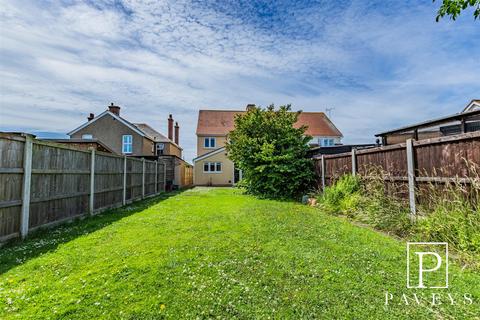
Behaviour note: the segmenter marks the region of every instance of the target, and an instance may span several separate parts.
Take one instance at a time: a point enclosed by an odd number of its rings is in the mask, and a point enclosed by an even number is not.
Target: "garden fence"
[[[32,135],[0,133],[0,242],[19,236],[23,238],[30,232],[41,227],[49,226],[87,215],[92,215],[108,208],[118,207],[165,191],[167,164],[143,159],[118,156],[93,150],[85,151],[50,142],[35,140]]]
[[[478,179],[478,166],[480,162],[480,132],[473,132],[460,135],[441,137],[417,141],[410,139],[406,143],[361,150],[352,150],[352,152],[333,155],[326,155],[314,157],[318,186],[323,189],[345,174],[360,175],[366,176],[374,169],[384,172],[384,179],[393,184],[407,186],[411,215],[415,217],[418,198],[417,191],[420,184],[428,183],[441,184],[457,182],[467,184]]]

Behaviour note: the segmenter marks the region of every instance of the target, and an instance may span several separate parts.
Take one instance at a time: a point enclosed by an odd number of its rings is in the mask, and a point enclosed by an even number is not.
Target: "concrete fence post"
[[[142,158],[142,198],[146,197],[145,196],[145,158]]]
[[[23,240],[28,234],[29,228],[30,203],[31,183],[32,168],[33,146],[33,139],[30,135],[26,135],[25,138],[24,150],[23,165],[23,174],[22,197],[21,218],[20,231],[20,235]]]
[[[326,179],[325,170],[325,158],[323,154],[321,157],[321,167],[322,175],[321,179],[322,185],[322,191],[324,191],[326,186],[325,177]]]
[[[90,175],[90,186],[89,205],[89,211],[90,215],[93,215],[94,211],[94,206],[95,186],[95,149],[91,149],[91,156]]]
[[[155,161],[155,194],[159,193],[158,192],[158,161]]]
[[[351,152],[352,160],[352,175],[355,176],[356,176],[357,172],[357,164],[356,153],[356,149],[353,148]]]
[[[126,205],[126,191],[127,173],[127,158],[128,157],[124,156],[123,177],[123,187],[122,204],[125,205]]]
[[[416,217],[416,202],[415,189],[416,185],[415,180],[415,161],[414,154],[413,139],[408,139],[406,142],[407,167],[408,175],[408,179],[409,199],[411,219],[413,221]]]

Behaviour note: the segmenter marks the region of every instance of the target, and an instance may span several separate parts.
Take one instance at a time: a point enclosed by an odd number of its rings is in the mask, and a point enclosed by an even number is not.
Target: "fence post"
[[[351,152],[352,160],[352,175],[355,176],[356,176],[357,170],[356,153],[356,149],[353,148]]]
[[[94,184],[95,178],[95,149],[91,149],[91,157],[90,176],[90,188],[89,207],[89,211],[90,215],[93,215],[94,211],[94,203],[95,187],[94,189],[95,183]]]
[[[125,205],[126,205],[126,191],[127,173],[127,158],[128,157],[124,156],[123,180],[123,187],[122,204]]]
[[[26,135],[25,138],[24,152],[23,163],[23,172],[22,201],[20,233],[22,240],[28,235],[29,227],[30,203],[31,181],[32,165],[33,143],[31,135]]]
[[[158,192],[158,161],[155,160],[155,194],[159,193]]]
[[[325,159],[323,154],[321,157],[321,163],[322,179],[321,177],[322,183],[322,191],[326,190],[325,189]]]
[[[142,158],[142,198],[146,197],[145,196],[145,158]]]
[[[414,155],[413,140],[409,138],[406,142],[407,165],[408,175],[409,200],[410,205],[411,221],[415,220],[416,216],[416,208],[415,185],[415,162]]]

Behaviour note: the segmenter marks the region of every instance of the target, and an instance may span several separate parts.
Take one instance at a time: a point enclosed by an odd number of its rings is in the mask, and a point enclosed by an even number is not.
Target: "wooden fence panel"
[[[95,184],[94,207],[95,210],[118,206],[122,205],[123,199],[123,179],[124,159],[119,157],[114,157],[97,153],[95,156]]]
[[[161,162],[158,162],[157,179],[157,189],[159,192],[162,191],[167,191],[165,190],[166,184],[166,173],[165,175],[166,169],[166,164]]]
[[[155,167],[156,163],[152,161],[145,161],[145,196],[147,196],[155,194]]]
[[[328,185],[332,183],[341,176],[352,172],[352,165],[350,153],[345,155],[339,156],[331,158],[325,159],[325,175],[326,173],[325,179]]]
[[[406,153],[404,146],[401,148],[394,148],[386,150],[381,149],[377,152],[373,152],[357,151],[357,166],[359,174],[365,175],[369,171],[375,168],[387,172],[392,176],[407,176]]]
[[[24,142],[20,140],[0,139],[0,186],[2,186],[0,189],[0,240],[18,236],[20,227],[21,202],[22,198],[23,165],[24,147]]]
[[[20,236],[20,229],[25,236],[30,230],[63,222],[90,213],[91,186],[93,186],[93,209],[92,214],[101,210],[122,205],[124,192],[126,203],[152,195],[165,190],[165,173],[173,170],[161,162],[156,169],[156,162],[133,158],[127,158],[99,152],[84,151],[54,143],[32,139],[23,134],[0,133],[0,242]],[[24,177],[24,159],[26,146],[28,146],[27,158],[31,160],[31,173]],[[28,165],[25,172],[30,173],[30,165]],[[22,193],[29,190],[28,195]],[[28,205],[23,205],[23,200]],[[92,167],[94,175],[92,179]]]
[[[473,163],[479,163],[480,155],[480,140],[470,140],[448,141],[430,144],[419,144],[415,146],[415,154],[417,165],[418,176],[423,177],[433,176],[450,177],[467,177],[471,175],[470,170]]]
[[[127,179],[129,182],[128,187],[130,190],[130,197],[127,199],[132,200],[142,199],[142,174],[143,164],[141,159],[130,158],[128,159],[131,164],[130,169],[127,175]]]
[[[88,208],[89,176],[90,153],[74,150],[59,148],[45,144],[33,143],[30,211],[29,228],[34,228],[43,225],[75,217],[84,214]]]

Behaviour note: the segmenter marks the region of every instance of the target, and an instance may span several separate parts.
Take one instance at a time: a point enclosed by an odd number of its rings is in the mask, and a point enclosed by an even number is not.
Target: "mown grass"
[[[477,318],[480,313],[480,275],[451,266],[449,290],[414,290],[405,288],[405,243],[368,229],[355,226],[345,220],[296,203],[257,199],[233,189],[196,188],[166,199],[153,199],[144,210],[131,209],[119,210],[38,235],[24,243],[17,243],[0,249],[0,262],[8,265],[0,276],[0,319],[103,319],[276,318],[371,319],[444,319]],[[430,299],[432,292],[444,295],[443,305],[431,306],[424,300],[421,306],[404,305],[399,298],[403,292],[410,295],[415,292],[423,299]],[[464,305],[462,297],[465,292],[473,297],[473,305]],[[386,290],[396,298],[386,307],[384,303]],[[456,298],[456,305],[450,305],[446,297],[447,292]],[[98,222],[102,228],[92,228]]]

